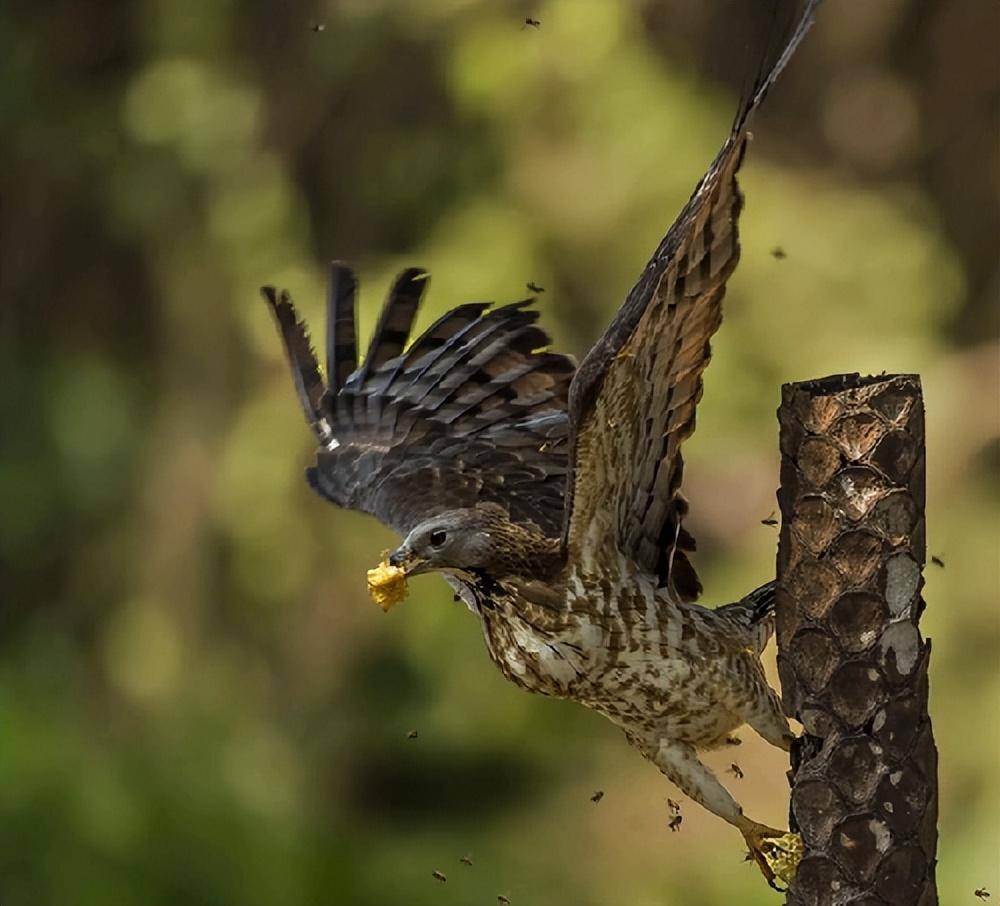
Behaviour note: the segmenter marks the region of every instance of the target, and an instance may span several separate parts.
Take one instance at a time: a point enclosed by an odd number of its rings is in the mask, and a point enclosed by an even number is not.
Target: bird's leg
[[[739,805],[711,771],[698,758],[695,749],[688,744],[669,740],[661,740],[652,754],[652,759],[659,768],[679,789],[696,802],[740,830],[749,849],[750,855],[761,871],[770,886],[777,889],[774,872],[766,856],[776,844],[766,843],[771,838],[785,838],[785,832],[764,825],[747,818]]]
[[[763,681],[764,693],[755,697],[755,708],[745,715],[746,723],[769,743],[787,752],[795,738],[784,715],[777,694]]]

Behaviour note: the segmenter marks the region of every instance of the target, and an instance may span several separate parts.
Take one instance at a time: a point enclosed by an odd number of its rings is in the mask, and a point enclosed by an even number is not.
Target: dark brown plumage
[[[693,603],[702,588],[688,557],[695,543],[682,524],[688,506],[681,493],[681,444],[692,433],[712,336],[719,326],[725,285],[739,258],[737,223],[743,200],[736,179],[749,139],[746,123],[809,28],[820,0],[809,0],[776,58],[762,66],[722,148],[601,339],[576,369],[568,357],[544,351],[549,341],[527,301],[492,309],[482,302],[460,305],[408,342],[428,277],[421,269],[406,270],[394,283],[363,361],[358,361],[355,319],[356,279],[338,263],[331,269],[325,384],[305,330],[286,293],[263,289],[281,330],[302,408],[321,445],[307,479],[329,501],[374,515],[405,537],[389,561],[409,575],[440,571],[482,624],[489,654],[505,676],[528,691],[575,699],[607,716],[625,731],[626,737],[688,795],[739,828],[770,881],[763,840],[780,834],[750,820],[696,753],[725,744],[735,729],[746,722],[770,742],[787,749],[791,735],[758,658],[772,631],[773,584],[764,585],[740,601],[712,610]]]

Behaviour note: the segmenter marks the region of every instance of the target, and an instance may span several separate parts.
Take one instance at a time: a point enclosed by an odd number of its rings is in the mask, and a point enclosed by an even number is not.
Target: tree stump
[[[929,906],[937,903],[935,868],[937,833],[937,754],[927,709],[929,644],[918,630],[925,558],[925,482],[924,411],[918,375],[863,377],[853,374],[784,386],[779,413],[782,464],[779,500],[782,518],[777,567],[777,641],[784,710],[805,728],[792,753],[790,823],[804,838],[804,855],[788,893],[789,906]]]

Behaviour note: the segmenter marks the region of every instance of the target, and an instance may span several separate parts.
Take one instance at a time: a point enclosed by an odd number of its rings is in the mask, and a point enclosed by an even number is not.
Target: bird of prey
[[[746,723],[773,745],[788,750],[792,735],[758,658],[772,631],[774,583],[765,584],[739,601],[712,609],[694,603],[702,588],[689,559],[695,541],[682,525],[688,506],[681,492],[681,444],[692,432],[725,288],[739,257],[737,224],[743,201],[736,177],[748,143],[747,123],[811,25],[819,0],[810,0],[775,53],[769,54],[738,108],[729,136],[602,337],[575,369],[572,359],[546,350],[549,340],[528,300],[493,309],[483,302],[459,305],[407,343],[428,278],[419,268],[402,272],[391,289],[363,361],[358,362],[355,313],[356,281],[348,267],[334,263],[329,284],[325,379],[288,293],[262,289],[279,326],[302,408],[320,444],[307,481],[327,501],[375,516],[403,537],[388,563],[408,576],[439,571],[480,621],[489,655],[506,677],[527,691],[577,700],[618,724],[630,742],[688,796],[739,829],[769,883],[781,832],[753,821],[699,758],[699,752],[724,745],[734,730]]]

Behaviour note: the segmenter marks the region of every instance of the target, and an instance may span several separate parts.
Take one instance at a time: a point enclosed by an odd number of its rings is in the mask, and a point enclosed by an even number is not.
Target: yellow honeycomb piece
[[[388,612],[394,605],[404,600],[407,594],[407,586],[405,572],[402,568],[390,565],[384,554],[382,561],[376,568],[367,571],[367,578],[368,590],[371,596],[384,612]]]

